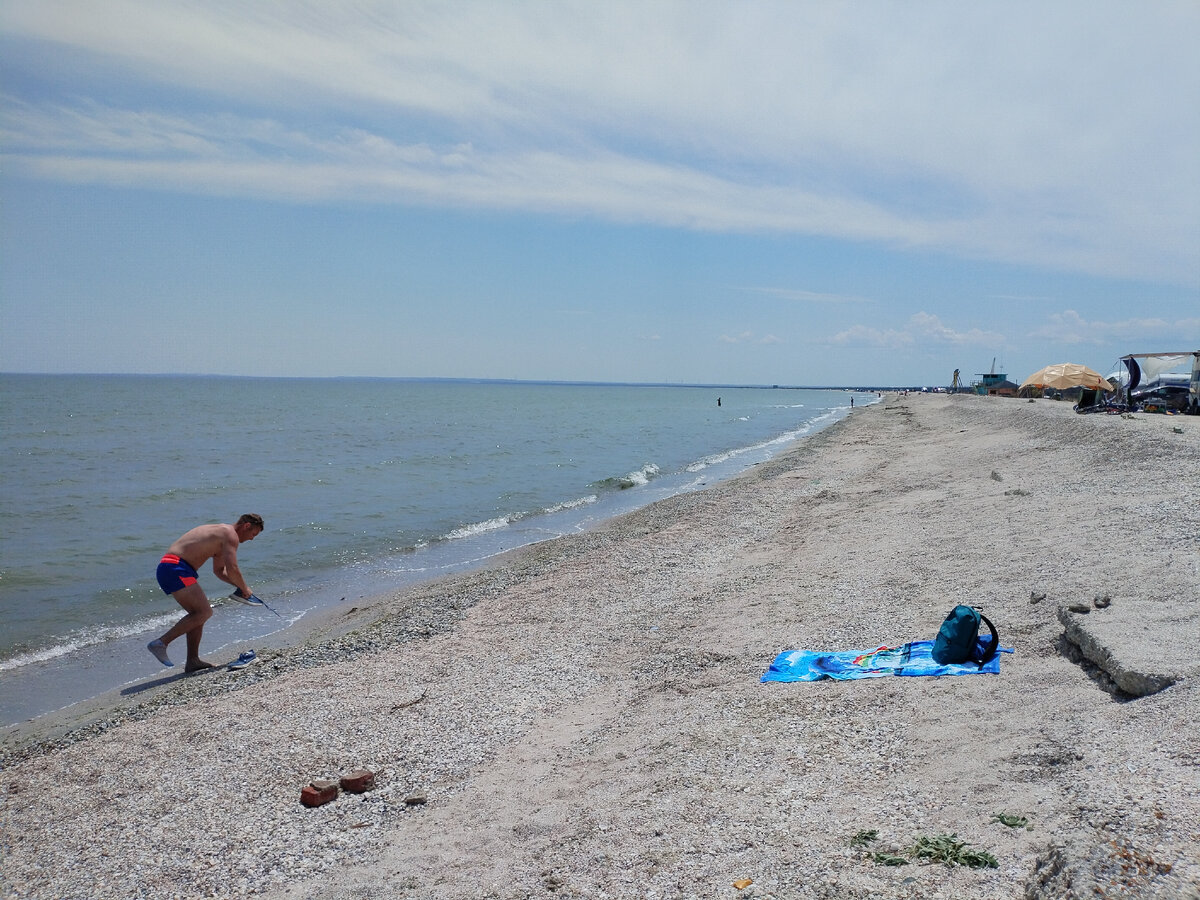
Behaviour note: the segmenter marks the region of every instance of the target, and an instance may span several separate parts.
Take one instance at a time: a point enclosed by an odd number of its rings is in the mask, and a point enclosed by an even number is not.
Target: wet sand
[[[14,897],[255,896],[333,900],[374,897],[1096,897],[1200,897],[1200,681],[1185,665],[1169,688],[1131,700],[1071,650],[1058,610],[1104,595],[1121,622],[1180,622],[1176,643],[1163,643],[1167,659],[1195,642],[1200,562],[1200,419],[1074,415],[1068,403],[913,395],[891,396],[736,479],[653,505],[587,533],[520,550],[485,570],[335,611],[298,646],[267,649],[254,667],[179,680],[33,723],[5,736],[3,875],[5,894]],[[982,604],[1009,648],[1000,675],[782,684],[758,682],[777,652],[789,649],[868,649],[931,636],[957,602]],[[944,833],[993,854],[997,868],[952,867],[908,857],[918,839]],[[378,772],[376,789],[310,810],[298,803],[305,784],[362,768]],[[908,864],[882,865],[878,852]]]

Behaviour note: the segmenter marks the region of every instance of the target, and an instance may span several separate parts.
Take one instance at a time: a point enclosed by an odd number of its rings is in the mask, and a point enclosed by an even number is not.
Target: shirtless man
[[[167,656],[167,647],[175,638],[186,634],[187,652],[186,673],[215,667],[199,658],[199,649],[204,623],[211,617],[213,609],[198,580],[198,569],[211,558],[213,572],[221,580],[233,585],[241,596],[248,597],[252,594],[243,577],[237,562],[237,548],[243,542],[253,540],[265,528],[262,518],[255,514],[247,514],[240,517],[236,524],[209,524],[196,527],[184,534],[171,545],[157,568],[157,579],[163,591],[172,596],[186,612],[185,616],[165,634],[147,645],[148,651],[166,666],[174,665]]]

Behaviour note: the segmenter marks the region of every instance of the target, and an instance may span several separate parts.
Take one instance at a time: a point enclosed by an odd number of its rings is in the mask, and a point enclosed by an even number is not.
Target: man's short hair
[[[257,514],[248,514],[241,515],[237,523],[238,525],[245,524],[250,524],[256,527],[260,530],[264,530],[264,522],[261,516]]]

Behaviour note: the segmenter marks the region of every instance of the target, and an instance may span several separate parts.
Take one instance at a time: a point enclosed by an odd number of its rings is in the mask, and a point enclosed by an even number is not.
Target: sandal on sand
[[[156,639],[147,644],[147,650],[160,662],[167,667],[175,666],[167,656],[166,646],[161,640]]]
[[[227,667],[231,670],[236,670],[244,668],[257,661],[257,657],[254,650],[250,650],[244,652],[232,663]]]

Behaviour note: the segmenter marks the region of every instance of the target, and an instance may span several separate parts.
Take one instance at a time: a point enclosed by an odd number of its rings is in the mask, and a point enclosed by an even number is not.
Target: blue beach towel
[[[938,664],[931,657],[933,641],[923,640],[910,642],[896,648],[882,647],[869,651],[810,651],[804,650],[786,651],[778,655],[761,678],[761,682],[790,682],[828,680],[852,680],[890,676],[926,676],[984,674],[1000,674],[1000,656],[999,652],[981,668],[977,663]],[[990,639],[981,639],[978,648],[980,653],[986,650]],[[1000,653],[1014,653],[1013,649],[1000,647]]]

